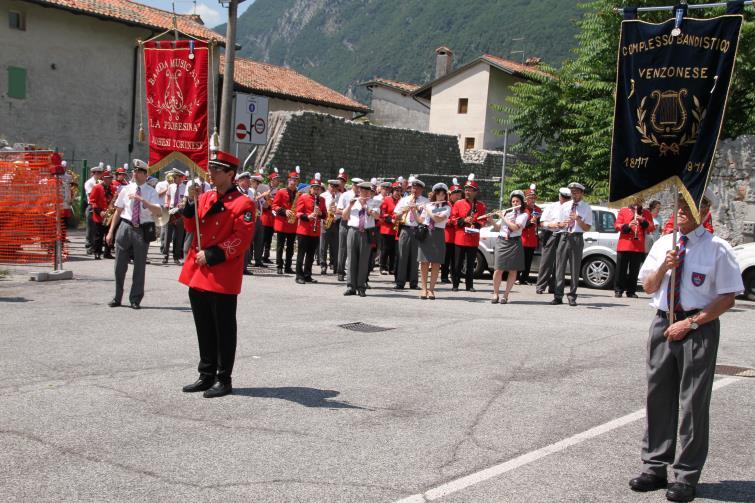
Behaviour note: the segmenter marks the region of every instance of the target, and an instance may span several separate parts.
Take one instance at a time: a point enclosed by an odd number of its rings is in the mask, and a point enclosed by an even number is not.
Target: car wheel
[[[609,289],[613,287],[615,270],[615,265],[611,260],[603,256],[597,255],[587,258],[583,263],[581,273],[582,278],[587,287],[597,289]]]
[[[744,293],[745,296],[748,300],[755,301],[755,268],[750,268],[743,273]]]

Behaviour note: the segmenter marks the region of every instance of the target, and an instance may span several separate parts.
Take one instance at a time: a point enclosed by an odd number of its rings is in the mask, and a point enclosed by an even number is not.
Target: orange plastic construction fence
[[[34,263],[54,265],[55,246],[56,240],[63,240],[62,231],[63,225],[57,225],[62,211],[63,196],[59,178],[51,175],[52,159],[52,151],[0,151],[0,263],[23,264]],[[63,256],[68,253],[63,245]]]

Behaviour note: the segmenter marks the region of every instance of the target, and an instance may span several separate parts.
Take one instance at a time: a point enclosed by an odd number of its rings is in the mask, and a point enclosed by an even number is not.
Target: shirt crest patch
[[[701,273],[693,272],[691,277],[693,285],[697,287],[700,287],[705,282],[706,276],[706,275]]]
[[[253,214],[251,211],[247,211],[244,215],[244,221],[247,222],[251,222],[253,218]]]

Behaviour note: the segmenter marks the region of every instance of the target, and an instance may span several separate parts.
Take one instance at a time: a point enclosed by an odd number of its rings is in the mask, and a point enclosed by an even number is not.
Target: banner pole
[[[672,249],[677,250],[678,228],[678,205],[679,193],[678,188],[675,184],[673,189],[674,199],[673,220]],[[669,287],[671,289],[670,296],[670,304],[668,312],[669,325],[673,324],[675,320],[674,306],[676,301],[676,293],[674,288],[676,277],[677,268],[675,266],[671,272],[671,279]]]
[[[197,193],[194,199],[194,211],[195,225],[197,241],[197,252],[202,251],[201,240],[200,227],[199,225],[200,223],[198,215],[199,208],[198,207],[199,198],[199,194]],[[199,178],[195,170],[194,171],[194,166],[190,166],[191,174],[192,172],[193,185],[196,191],[198,188],[198,184]]]

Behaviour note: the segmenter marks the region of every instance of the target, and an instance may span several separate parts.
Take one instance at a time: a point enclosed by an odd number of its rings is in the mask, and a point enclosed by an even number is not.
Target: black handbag
[[[154,222],[149,222],[141,225],[142,230],[145,241],[149,243],[153,242],[157,240],[156,225]]]
[[[419,224],[417,227],[416,233],[416,237],[419,242],[423,242],[428,238],[429,234],[429,229],[428,225],[424,224]]]

